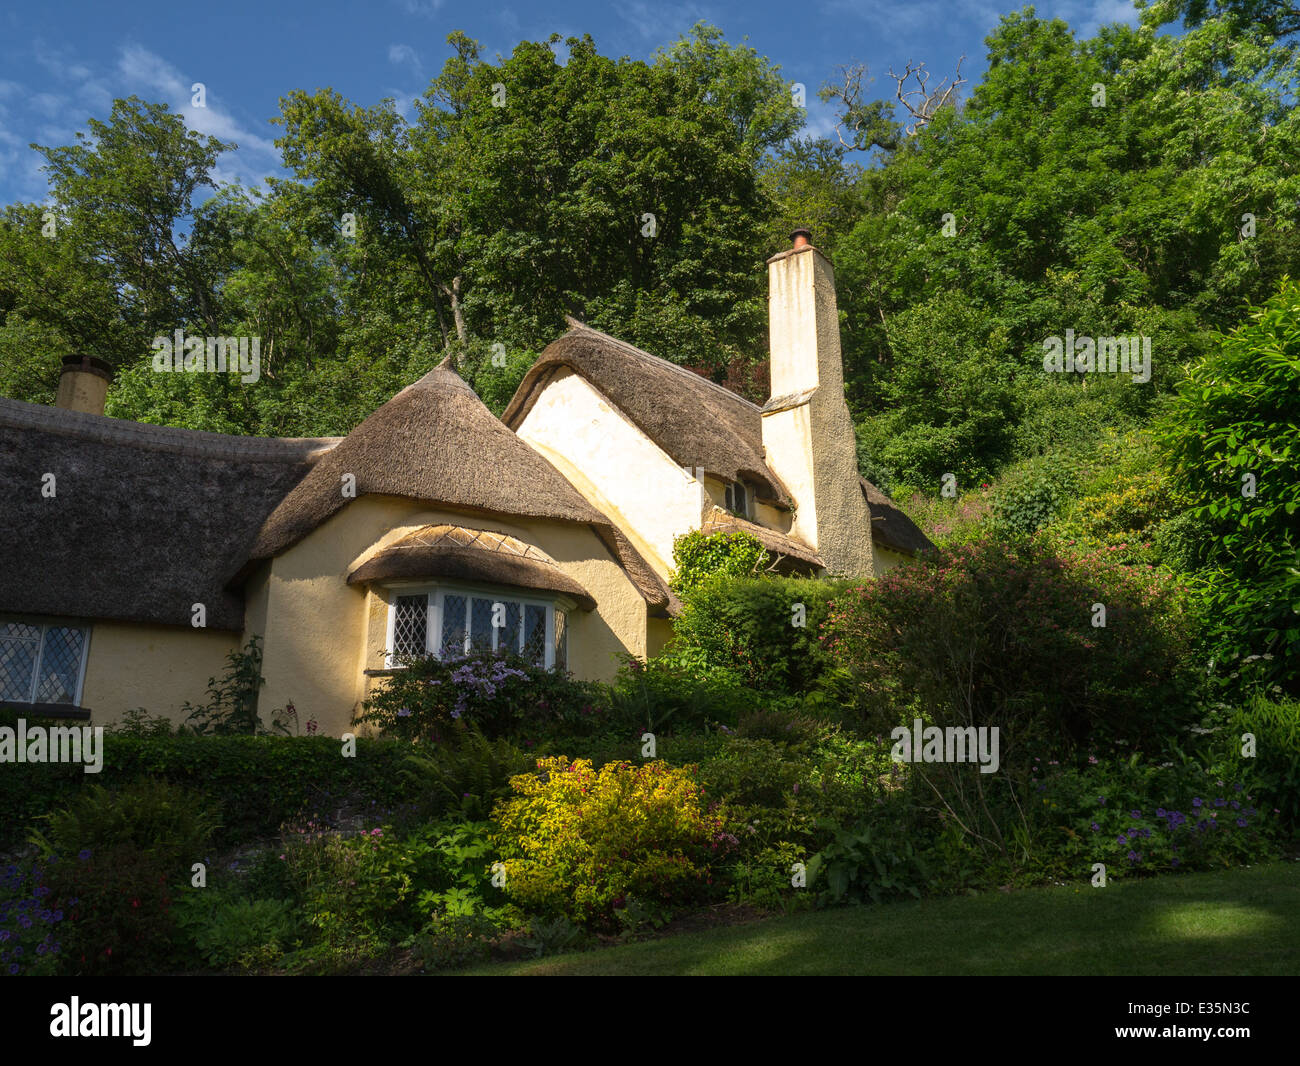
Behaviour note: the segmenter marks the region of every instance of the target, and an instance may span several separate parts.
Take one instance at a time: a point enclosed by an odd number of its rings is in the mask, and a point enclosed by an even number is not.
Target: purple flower
[[[1203,805],[1200,797],[1195,797],[1192,802],[1193,807],[1199,808]]]
[[[1236,821],[1236,825],[1243,828],[1247,826],[1247,819],[1241,818]]]
[[[1122,844],[1126,844],[1128,841],[1128,837],[1124,834],[1120,834],[1117,838],[1117,843]]]
[[[1095,831],[1099,831],[1100,827],[1098,823],[1094,822],[1091,825],[1091,830],[1095,832]]]
[[[397,717],[409,717],[411,713],[410,709],[404,707],[397,712]]]
[[[1156,817],[1160,818],[1164,818],[1167,813],[1163,807],[1158,807],[1156,811]]]
[[[1137,818],[1141,817],[1141,810],[1134,810],[1130,812],[1130,817]]]
[[[1104,806],[1107,802],[1105,797],[1098,797],[1098,803]]]

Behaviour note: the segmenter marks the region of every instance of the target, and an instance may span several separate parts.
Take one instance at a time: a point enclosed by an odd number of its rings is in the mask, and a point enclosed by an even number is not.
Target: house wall
[[[150,713],[179,723],[185,719],[180,707],[186,702],[197,704],[205,701],[208,678],[223,676],[227,668],[226,656],[241,647],[238,634],[215,630],[138,624],[93,622],[91,628],[81,705],[91,709],[93,725],[110,725],[119,720],[124,712],[142,707]]]
[[[353,502],[271,563],[268,584],[268,619],[263,672],[267,680],[259,702],[263,717],[292,700],[301,723],[315,717],[320,731],[334,736],[349,730],[370,683],[363,670],[381,666],[386,635],[386,605],[382,591],[346,585],[347,574],[371,555],[420,526],[447,523],[501,532],[537,546],[597,599],[597,611],[571,611],[569,642],[570,669],[577,677],[594,680],[608,679],[616,672],[621,651],[644,658],[646,647],[646,605],[638,591],[590,527],[556,521],[496,518],[437,509],[396,497],[365,496]]]
[[[874,545],[875,576],[880,576],[896,566],[911,561],[911,557],[886,547],[877,541]]]
[[[701,526],[706,489],[624,416],[609,400],[581,376],[565,369],[547,384],[516,433],[552,462],[584,496],[618,525],[657,572],[666,579],[671,569],[673,538]]]

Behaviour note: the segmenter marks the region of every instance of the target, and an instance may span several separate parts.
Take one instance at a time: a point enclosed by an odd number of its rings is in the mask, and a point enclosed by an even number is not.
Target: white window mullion
[[[37,651],[32,679],[29,691],[28,702],[35,703],[38,692],[43,665],[48,626],[42,625],[39,628],[39,634],[37,640]]]
[[[428,593],[427,599],[426,628],[426,654],[432,655],[439,644],[441,629],[441,610],[440,593],[435,590]]]

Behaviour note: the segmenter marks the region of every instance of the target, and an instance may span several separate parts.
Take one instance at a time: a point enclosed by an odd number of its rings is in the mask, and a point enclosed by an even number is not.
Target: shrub
[[[1293,837],[1300,833],[1300,700],[1283,700],[1274,702],[1256,697],[1232,713],[1226,732],[1230,766],[1236,765],[1239,774],[1248,780],[1252,791],[1258,793],[1260,806],[1267,810],[1277,809],[1281,822]],[[1255,738],[1255,754],[1253,758],[1242,758],[1243,736],[1249,733]]]
[[[58,970],[64,940],[69,931],[63,906],[46,882],[44,863],[28,861],[7,866],[0,875],[0,975],[52,975]]]
[[[938,725],[999,727],[1003,762],[1025,766],[1034,754],[1044,756],[1085,743],[1125,745],[1159,751],[1196,720],[1195,677],[1189,662],[1190,627],[1174,588],[1154,570],[1113,566],[1103,557],[1055,557],[1040,543],[986,541],[941,553],[931,564],[898,568],[841,598],[826,626],[828,645],[855,671],[865,696],[879,711],[882,732],[917,705]],[[1105,627],[1094,627],[1095,603],[1105,606]]]
[[[768,553],[759,540],[751,534],[742,532],[707,535],[697,530],[675,538],[673,548],[674,570],[670,583],[673,590],[686,601],[703,584],[715,577],[752,577],[761,572],[768,562]]]
[[[178,899],[177,922],[187,933],[196,950],[209,966],[219,969],[261,970],[273,964],[298,941],[300,930],[294,910],[286,900],[259,898],[230,898],[214,889],[203,889],[184,894]]]
[[[752,579],[716,577],[697,586],[675,626],[674,637],[662,659],[680,673],[697,678],[725,678],[733,684],[761,692],[814,697],[818,692],[833,705],[851,699],[848,678],[819,639],[819,630],[828,613],[832,599],[849,588],[848,583],[804,578],[779,578]]]
[[[638,767],[625,763],[609,763],[597,772],[588,760],[539,759],[536,772],[518,776],[511,782],[517,796],[500,803],[493,818],[498,829],[492,836],[503,854],[507,894],[527,910],[546,916],[561,914],[577,922],[612,927],[616,913],[632,896],[665,906],[696,896],[710,873],[704,859],[720,824],[708,813],[691,768],[673,768],[657,760]]]
[[[225,736],[137,736],[106,732],[103,739],[103,771],[97,777],[120,788],[145,779],[170,782],[206,792],[221,824],[213,842],[225,846],[269,836],[306,807],[355,801],[369,807],[372,801],[389,804],[401,797],[400,767],[410,753],[409,746],[387,740],[357,739],[355,758],[339,758],[339,740],[327,737]],[[71,803],[96,781],[80,765],[65,763],[10,764],[0,776],[0,848],[14,847],[42,814]]]
[[[1036,869],[1046,874],[1082,880],[1091,876],[1092,863],[1105,863],[1108,877],[1173,870],[1206,870],[1257,861],[1274,855],[1277,820],[1246,783],[1228,778],[1217,778],[1195,763],[1156,765],[1134,756],[1126,760],[1110,760],[1078,768],[1044,765],[1027,790],[1025,806],[1032,832],[1031,861]]]
[[[1230,335],[1216,337],[1217,347],[1192,367],[1159,431],[1177,489],[1192,499],[1194,516],[1204,524],[1207,564],[1195,585],[1208,620],[1207,649],[1216,664],[1232,664],[1253,655],[1260,656],[1259,689],[1271,695],[1300,695],[1300,569],[1296,565],[1300,502],[1300,389],[1296,389],[1296,366],[1300,353],[1300,283],[1284,278],[1276,294]],[[1231,674],[1222,681],[1229,691],[1243,691],[1254,677]]]
[[[488,652],[446,661],[431,656],[413,660],[368,700],[358,722],[374,724],[391,736],[423,743],[435,743],[452,738],[463,728],[475,728],[490,738],[543,734],[593,726],[600,719],[601,687],[535,666],[520,657]]]
[[[204,858],[215,824],[205,797],[162,781],[139,781],[115,793],[94,785],[77,797],[67,808],[47,816],[48,830],[30,834],[48,865],[53,894],[71,919],[65,961],[78,974],[150,972],[168,958],[176,936],[171,906],[175,888],[189,877],[192,864]]]
[[[639,737],[644,730],[656,733],[699,731],[718,723],[734,725],[741,710],[752,705],[753,693],[740,685],[736,678],[721,671],[714,673],[685,668],[677,659],[666,656],[643,662],[629,658],[620,670],[608,693],[609,725],[612,730]]]
[[[1073,468],[1063,457],[1049,456],[1028,460],[1001,480],[993,501],[993,528],[1001,533],[1017,536],[1030,536],[1055,518],[1077,491],[1078,479]]]
[[[408,758],[402,770],[404,786],[411,794],[417,795],[425,814],[457,813],[459,817],[473,821],[486,819],[496,801],[509,793],[509,780],[533,764],[533,758],[503,738],[490,741],[477,731],[465,731],[454,743],[432,746]]]
[[[924,849],[910,825],[895,819],[877,818],[848,828],[828,819],[819,822],[819,826],[831,834],[832,840],[808,861],[807,872],[808,888],[817,887],[824,878],[825,889],[831,900],[838,902],[848,897],[868,898],[874,903],[909,896],[920,898],[931,877]]]

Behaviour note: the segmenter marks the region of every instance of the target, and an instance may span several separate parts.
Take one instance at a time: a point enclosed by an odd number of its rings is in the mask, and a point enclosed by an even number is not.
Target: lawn
[[[1058,887],[884,905],[830,909],[541,960],[484,966],[465,972],[481,975],[1291,975],[1300,972],[1300,862],[1281,862],[1249,868],[1112,883],[1108,888]]]

